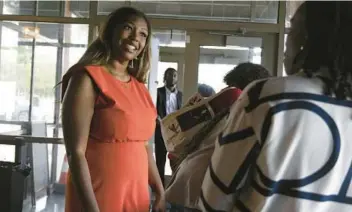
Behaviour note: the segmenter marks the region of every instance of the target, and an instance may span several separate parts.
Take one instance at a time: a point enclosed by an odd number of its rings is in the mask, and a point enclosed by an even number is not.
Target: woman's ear
[[[285,56],[285,61],[284,61],[287,74],[293,74],[299,72],[302,67],[303,63],[305,59],[306,51],[304,48],[305,43],[307,39],[307,34],[305,26],[305,9],[304,5],[300,5],[302,6],[297,10],[295,14],[291,20],[291,27],[287,36]]]

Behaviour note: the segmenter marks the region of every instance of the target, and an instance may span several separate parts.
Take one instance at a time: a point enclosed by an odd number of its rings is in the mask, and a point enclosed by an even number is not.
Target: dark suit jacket
[[[164,87],[158,88],[157,91],[157,103],[156,107],[158,116],[162,119],[163,118],[166,116],[166,90],[165,85]],[[177,94],[177,109],[180,109],[182,105],[182,92],[178,91]]]

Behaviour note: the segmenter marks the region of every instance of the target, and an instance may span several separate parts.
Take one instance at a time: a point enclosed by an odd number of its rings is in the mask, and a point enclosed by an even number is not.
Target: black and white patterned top
[[[298,211],[307,212],[311,211],[324,212],[352,212],[352,189],[351,185],[352,171],[352,101],[346,100],[338,100],[331,96],[324,95],[324,81],[319,77],[308,78],[304,75],[298,75],[289,77],[268,79],[255,82],[246,88],[237,102],[231,109],[229,119],[224,131],[218,138],[214,152],[203,182],[201,196],[198,203],[202,211],[254,211],[269,212]]]

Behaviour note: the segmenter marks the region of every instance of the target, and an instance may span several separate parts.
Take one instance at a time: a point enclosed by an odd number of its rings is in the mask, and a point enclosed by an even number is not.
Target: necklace
[[[121,86],[125,88],[129,88],[131,87],[131,83],[132,79],[130,75],[129,75],[125,76],[124,78],[126,78],[122,80],[120,77],[116,76],[115,75],[116,80],[120,83],[119,84],[123,85]],[[127,80],[126,80],[127,76],[129,77],[128,78]]]
[[[120,81],[120,83],[122,86],[122,87],[126,88],[130,88],[131,80],[127,82]]]
[[[132,80],[131,76],[127,73],[122,73],[114,71],[110,71],[110,72],[114,77],[122,86],[122,87],[127,88],[129,88],[131,83],[130,83]]]
[[[126,82],[130,81],[130,75],[128,74],[119,74],[115,72],[114,74],[113,72],[113,76],[117,79],[123,82]]]

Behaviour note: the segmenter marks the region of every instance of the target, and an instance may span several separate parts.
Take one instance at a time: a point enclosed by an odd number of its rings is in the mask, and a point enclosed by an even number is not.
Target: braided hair
[[[331,79],[325,82],[326,86],[326,94],[330,94],[334,93],[338,99],[345,99],[352,96],[351,80],[352,76],[352,48],[352,2],[327,1],[321,2],[310,1],[305,3],[301,6],[305,7],[305,15],[306,41],[300,53],[297,55],[303,58],[302,68],[309,78],[311,77],[323,67],[328,69]]]

